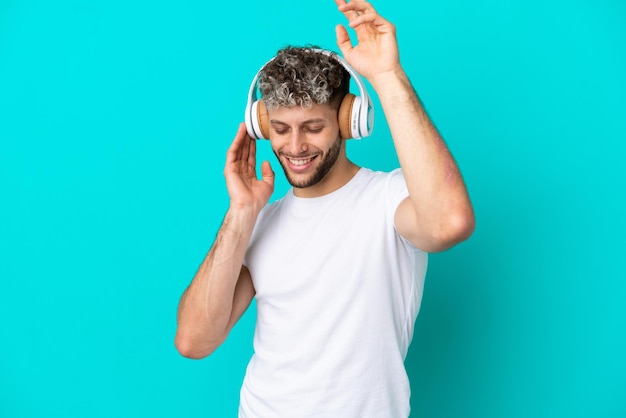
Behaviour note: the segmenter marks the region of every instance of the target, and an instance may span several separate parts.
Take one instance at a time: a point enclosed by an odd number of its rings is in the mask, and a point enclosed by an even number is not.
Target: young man
[[[364,1],[335,0],[356,33],[358,44],[354,47],[344,26],[336,27],[337,44],[347,63],[370,82],[378,95],[388,122],[401,168],[386,174],[359,167],[347,158],[344,137],[354,136],[341,120],[349,81],[346,68],[331,55],[307,48],[284,48],[260,72],[259,87],[267,116],[261,116],[275,154],[292,188],[284,197],[268,205],[274,183],[274,172],[267,161],[261,165],[262,178],[257,180],[255,142],[242,123],[229,150],[224,171],[231,202],[215,242],[180,301],[176,347],[186,357],[201,358],[210,354],[222,343],[255,296],[258,304],[254,348],[241,391],[240,417],[407,417],[409,413],[409,385],[404,363],[420,303],[428,253],[442,251],[470,237],[474,227],[473,209],[456,163],[425,112],[400,63],[395,28]]]

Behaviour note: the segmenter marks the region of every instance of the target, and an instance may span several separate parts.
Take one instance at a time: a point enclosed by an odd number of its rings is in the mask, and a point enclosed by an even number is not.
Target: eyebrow
[[[325,119],[320,118],[316,118],[314,119],[309,119],[304,121],[299,125],[304,125],[316,123],[326,123]],[[271,121],[270,119],[270,124],[288,126],[288,124],[279,120],[272,119]]]

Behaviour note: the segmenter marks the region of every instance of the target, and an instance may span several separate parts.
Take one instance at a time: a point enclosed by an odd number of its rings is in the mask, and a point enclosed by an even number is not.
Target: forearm
[[[468,222],[473,223],[473,214],[466,188],[459,169],[450,152],[423,107],[407,76],[402,69],[387,73],[371,81],[378,94],[392,135],[398,158],[406,180],[410,198],[421,229],[430,229],[434,235],[445,229],[468,229],[468,225],[460,225]]]
[[[241,272],[244,255],[257,217],[256,213],[244,210],[229,210],[226,215],[213,245],[181,299],[178,311],[178,326],[176,336],[176,344],[180,351],[187,353],[192,357],[200,357],[196,353],[210,354],[226,337],[233,312],[233,303],[238,280]]]

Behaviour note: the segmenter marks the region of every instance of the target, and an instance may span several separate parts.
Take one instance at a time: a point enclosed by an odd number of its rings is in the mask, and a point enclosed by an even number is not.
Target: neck
[[[294,195],[298,197],[307,198],[319,197],[333,192],[344,186],[346,184],[356,175],[360,168],[359,166],[348,160],[344,152],[342,154],[333,167],[321,181],[313,186],[302,188],[293,187]]]

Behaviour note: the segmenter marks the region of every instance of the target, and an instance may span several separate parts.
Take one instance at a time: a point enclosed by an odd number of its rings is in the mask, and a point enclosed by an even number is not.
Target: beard
[[[342,138],[338,138],[324,155],[322,153],[322,160],[310,177],[298,180],[291,176],[288,168],[282,161],[278,153],[274,152],[283,169],[286,179],[292,187],[299,188],[307,188],[315,185],[322,181],[334,166],[339,156],[343,142]]]

